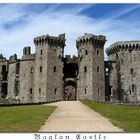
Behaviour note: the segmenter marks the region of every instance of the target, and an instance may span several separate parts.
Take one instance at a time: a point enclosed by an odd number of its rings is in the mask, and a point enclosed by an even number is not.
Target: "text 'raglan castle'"
[[[85,33],[84,36],[79,37],[76,41],[76,45],[78,53],[78,57],[74,56],[72,57],[67,54],[64,58],[65,38],[65,34],[61,34],[57,37],[52,36],[48,35],[41,36],[34,38],[34,42],[36,50],[34,54],[31,54],[31,48],[27,47],[23,48],[23,55],[21,59],[18,59],[16,54],[10,56],[9,61],[0,54],[0,99],[17,99],[21,103],[46,103],[55,101],[66,100],[90,100],[98,102],[132,102],[136,103],[140,102],[140,41],[125,41],[117,42],[113,44],[105,50],[108,56],[108,61],[104,61],[104,45],[106,41],[106,37],[102,35],[96,36],[98,35],[89,34]]]

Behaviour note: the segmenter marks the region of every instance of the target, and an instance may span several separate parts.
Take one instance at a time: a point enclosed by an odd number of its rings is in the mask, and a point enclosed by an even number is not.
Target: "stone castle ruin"
[[[52,36],[48,35],[41,36],[34,38],[34,42],[36,50],[34,54],[31,54],[31,47],[25,47],[23,50],[23,55],[21,59],[18,59],[16,54],[10,56],[9,61],[0,54],[0,98],[3,99],[11,98],[12,99],[18,99],[22,103],[46,103],[55,101],[66,100],[90,100],[98,102],[140,102],[140,41],[136,41],[116,42],[106,49],[106,52],[109,57],[109,61],[104,61],[104,45],[106,41],[106,37],[102,35],[97,36],[92,34],[85,33],[84,36],[80,37],[76,40],[76,45],[78,52],[78,57],[74,56],[72,57],[68,55],[64,56],[65,38],[65,34],[61,34],[57,37]]]

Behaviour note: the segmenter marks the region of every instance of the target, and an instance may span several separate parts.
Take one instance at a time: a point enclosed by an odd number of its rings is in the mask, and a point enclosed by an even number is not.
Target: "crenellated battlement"
[[[120,51],[140,51],[140,41],[119,41],[121,42],[112,43],[114,44],[110,45],[111,46],[107,48],[106,51],[107,55],[110,55],[116,53]]]
[[[64,48],[65,46],[65,42],[66,38],[65,40],[65,34],[59,34],[59,36],[58,37],[50,36],[48,35],[49,34],[45,35],[34,38],[34,44],[37,46],[47,44],[53,46],[59,46]]]
[[[85,33],[84,36],[80,37],[76,40],[76,45],[77,47],[82,45],[93,44],[91,45],[95,44],[100,45],[104,45],[104,44],[106,41],[106,37],[102,35],[97,36],[92,34],[89,34]]]

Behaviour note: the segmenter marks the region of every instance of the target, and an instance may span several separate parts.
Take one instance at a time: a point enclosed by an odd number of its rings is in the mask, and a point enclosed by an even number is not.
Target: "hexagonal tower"
[[[57,37],[47,35],[41,36],[34,38],[34,43],[36,47],[36,51],[35,68],[34,94],[34,101],[37,102],[49,102],[53,101],[62,100],[63,98],[63,83],[64,85],[63,78],[63,55],[65,44],[65,34],[61,34]]]
[[[109,57],[109,61],[111,65],[109,76],[110,78],[110,91],[111,96],[110,98],[112,102],[140,102],[140,41],[122,41],[114,43],[110,46],[110,47],[106,49],[106,52]]]
[[[97,36],[92,34],[86,34],[85,32],[84,36],[80,37],[76,40],[76,44],[78,51],[78,55],[79,59],[78,63],[79,67],[77,87],[78,99],[83,99],[96,101],[103,102],[105,101],[105,90],[104,71],[104,45],[106,41],[106,37],[101,35]]]

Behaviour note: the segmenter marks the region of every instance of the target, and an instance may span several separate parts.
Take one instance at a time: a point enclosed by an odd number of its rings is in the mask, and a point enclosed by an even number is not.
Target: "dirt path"
[[[95,131],[109,132],[117,132],[122,131],[122,130],[114,126],[113,125],[110,121],[99,114],[95,112],[86,106],[84,105],[79,101],[61,101],[63,102],[59,102],[48,104],[57,106],[57,108],[53,114],[49,117],[44,126],[41,127],[40,132],[62,132],[91,132]]]

